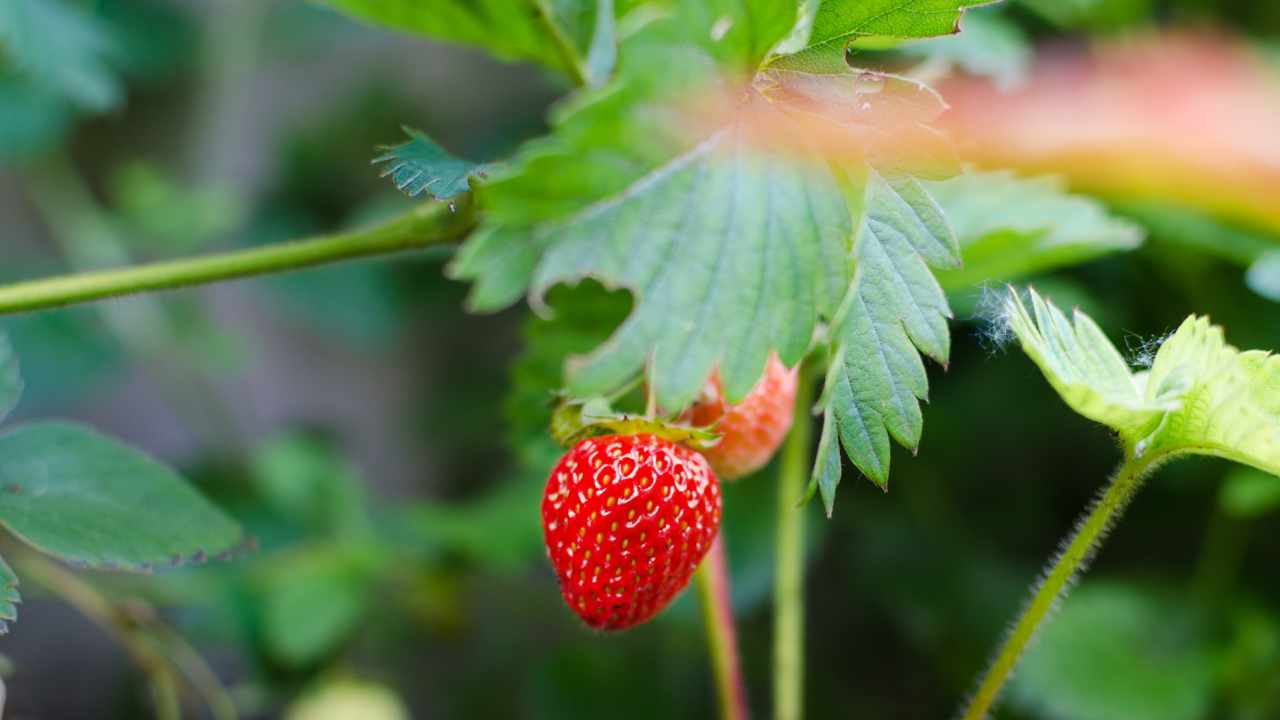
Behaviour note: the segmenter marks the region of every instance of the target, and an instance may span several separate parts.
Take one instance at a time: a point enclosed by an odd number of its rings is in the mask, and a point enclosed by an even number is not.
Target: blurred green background
[[[612,637],[589,632],[563,606],[542,549],[536,506],[554,449],[542,433],[564,356],[591,348],[627,310],[628,298],[589,286],[552,292],[556,320],[537,319],[521,307],[490,317],[462,313],[463,286],[442,278],[443,251],[1,320],[21,359],[28,388],[17,419],[59,414],[84,419],[175,464],[253,532],[260,549],[235,561],[145,577],[81,575],[117,607],[142,613],[138,632],[172,652],[190,642],[246,717],[305,717],[298,700],[327,687],[378,686],[416,718],[712,717],[716,709],[695,599],[688,595],[652,624]],[[376,147],[401,141],[401,124],[421,128],[458,155],[488,161],[543,131],[548,106],[568,88],[534,68],[497,62],[478,52],[368,28],[323,8],[292,0],[0,0],[30,5],[40,16],[17,42],[48,57],[22,75],[0,64],[0,282],[287,239],[371,222],[410,205],[370,163]],[[921,453],[896,452],[891,492],[850,480],[831,520],[809,507],[807,703],[811,717],[942,718],[953,714],[1042,565],[1119,458],[1107,432],[1069,411],[1021,354],[990,346],[979,313],[980,287],[951,298],[961,312],[950,369],[933,368]],[[1167,468],[1147,487],[1021,671],[999,717],[1077,720],[1280,719],[1280,498],[1275,480],[1199,459]],[[1230,248],[1278,239],[1175,208],[1120,208],[1148,227],[1144,247],[1034,281],[1061,305],[1079,305],[1136,354],[1192,312],[1209,314],[1239,347],[1280,348],[1280,305],[1232,259]],[[149,713],[145,674],[115,639],[33,580],[25,584],[21,620],[1,642],[10,718],[133,718]],[[969,71],[1011,73],[1041,45],[1159,25],[1224,27],[1280,54],[1280,3],[1026,0],[974,13],[990,44],[903,53],[953,53]],[[725,526],[748,692],[761,717],[769,699],[773,468],[725,489]],[[208,712],[192,692],[191,716]]]

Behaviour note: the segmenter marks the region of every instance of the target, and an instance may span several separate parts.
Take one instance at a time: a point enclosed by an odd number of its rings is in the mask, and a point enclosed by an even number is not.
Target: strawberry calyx
[[[551,421],[551,435],[562,446],[569,447],[586,438],[601,435],[627,435],[648,434],[698,450],[705,450],[715,446],[722,436],[714,430],[715,426],[697,426],[675,420],[646,415],[628,414],[615,411],[606,398],[598,397],[586,399],[563,399],[554,412]]]

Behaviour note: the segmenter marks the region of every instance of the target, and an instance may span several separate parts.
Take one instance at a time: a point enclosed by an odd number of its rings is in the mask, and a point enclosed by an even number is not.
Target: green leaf
[[[16,407],[22,393],[23,384],[19,369],[18,359],[6,335],[0,332],[0,422]]]
[[[955,230],[963,251],[964,267],[942,271],[937,278],[947,290],[1016,279],[1063,266],[1081,263],[1105,254],[1136,248],[1143,240],[1141,229],[1132,223],[1110,216],[1102,205],[1091,199],[1066,193],[1063,181],[1055,177],[1020,178],[1008,171],[980,172],[971,170],[944,181],[924,183]]]
[[[4,559],[0,557],[0,634],[7,633],[8,628],[7,624],[17,620],[17,606],[21,601],[18,589],[19,579]]]
[[[21,76],[42,89],[46,89],[86,110],[104,111],[118,104],[123,98],[123,85],[105,60],[115,45],[106,25],[79,5],[59,0],[7,0],[0,4],[0,64],[7,58]]]
[[[866,182],[863,217],[855,245],[856,276],[833,333],[833,360],[825,396],[838,428],[841,442],[854,465],[879,486],[887,487],[890,461],[890,437],[913,451],[918,445],[924,423],[918,401],[928,396],[927,378],[920,351],[945,365],[951,348],[947,320],[951,315],[945,296],[929,267],[954,267],[960,263],[959,245],[941,210],[918,181],[905,177],[886,177],[872,171]]]
[[[553,230],[558,240],[541,261],[534,279],[534,293],[541,293],[557,283],[592,277],[630,290],[636,299],[636,309],[608,342],[582,362],[569,379],[569,390],[576,395],[604,394],[628,381],[646,366],[661,407],[681,408],[693,401],[717,363],[730,401],[743,397],[759,378],[772,348],[787,366],[796,364],[808,348],[819,312],[830,316],[847,280],[848,213],[833,178],[818,168],[793,166],[785,161],[761,157],[743,146],[729,130],[641,179],[621,196],[592,206]]]
[[[1033,312],[1028,312],[1020,296],[1011,290],[1005,308],[1005,320],[1027,354],[1040,368],[1049,382],[1068,405],[1083,416],[1112,428],[1128,439],[1135,439],[1150,431],[1166,413],[1178,407],[1179,397],[1164,397],[1157,405],[1147,401],[1145,377],[1131,372],[1123,357],[1091,318],[1076,309],[1072,321],[1032,289],[1029,293]]]
[[[1177,396],[1180,408],[1169,414],[1160,431],[1146,442],[1148,452],[1193,453],[1223,457],[1280,476],[1280,357],[1262,350],[1240,351],[1225,343],[1223,329],[1210,323],[1208,318],[1192,316],[1158,350],[1147,381],[1147,395],[1154,399]]]
[[[842,73],[847,66],[845,59],[846,46],[862,37],[923,38],[952,34],[960,31],[960,18],[965,8],[986,4],[993,0],[825,0],[820,6],[814,19],[807,47],[797,53],[776,58],[773,67],[817,74]]]
[[[169,469],[140,452],[75,423],[47,422],[22,425],[0,437],[0,522],[27,544],[74,564],[95,568],[144,570],[157,565],[195,561],[233,551],[245,542],[239,526]]]
[[[1192,720],[1209,716],[1215,682],[1213,649],[1195,612],[1176,596],[1165,596],[1132,585],[1088,583],[1067,598],[1054,622],[1045,626],[1037,643],[1027,654],[1012,682],[1011,701],[1028,713],[1051,720]]]
[[[969,74],[991,78],[1000,90],[1011,90],[1025,81],[1034,56],[1033,48],[1025,34],[1017,24],[1002,14],[978,9],[964,14],[963,31],[952,35],[907,43],[898,49],[904,54],[953,65]]]
[[[839,187],[826,169],[763,156],[747,147],[737,128],[728,128],[671,156],[679,132],[666,124],[680,118],[663,114],[663,105],[632,107],[624,100],[644,92],[628,84],[561,117],[557,135],[528,149],[521,171],[486,186],[482,195],[491,211],[489,223],[467,244],[452,269],[455,276],[478,280],[471,299],[473,309],[494,309],[514,300],[532,283],[535,300],[558,283],[592,279],[633,292],[635,309],[610,340],[576,366],[568,389],[577,396],[606,395],[647,368],[661,406],[678,409],[692,400],[718,362],[730,397],[741,398],[759,378],[771,347],[790,365],[798,361],[808,347],[819,313],[831,317],[848,283],[849,214]]]
[[[533,61],[565,72],[571,76],[598,81],[606,77],[610,68],[614,30],[613,3],[609,0],[443,0],[427,3],[416,0],[320,0],[325,3],[361,19],[403,31],[423,34],[441,40],[479,46],[504,59]]]
[[[383,164],[381,175],[385,177],[390,176],[396,187],[411,197],[424,193],[431,199],[448,199],[468,190],[471,177],[484,174],[482,166],[453,156],[421,132],[407,127],[403,130],[410,137],[409,141],[399,145],[383,148],[385,152],[372,160],[376,164]]]
[[[1273,475],[1250,468],[1239,467],[1234,469],[1224,480],[1219,495],[1219,504],[1227,513],[1239,517],[1258,517],[1280,508],[1280,479]]]
[[[1073,325],[1058,309],[1031,291],[1034,320],[1018,295],[1012,291],[1005,307],[1008,323],[1023,347],[1065,401],[1079,413],[1116,430],[1135,455],[1169,456],[1195,453],[1222,457],[1280,476],[1280,357],[1258,350],[1242,352],[1225,343],[1222,329],[1203,317],[1191,316],[1157,349],[1150,371],[1132,373],[1117,350],[1087,316],[1076,311]]]

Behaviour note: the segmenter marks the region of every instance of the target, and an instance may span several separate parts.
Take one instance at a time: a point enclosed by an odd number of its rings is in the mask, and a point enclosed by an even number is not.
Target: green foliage
[[[806,46],[796,54],[780,57],[774,63],[774,67],[818,74],[840,74],[847,68],[845,58],[848,45],[863,37],[906,38],[923,38],[951,34],[959,31],[960,17],[965,8],[984,4],[992,0],[827,0],[819,5]]]
[[[1135,455],[1208,454],[1227,458],[1280,476],[1280,357],[1259,350],[1242,352],[1224,342],[1223,331],[1203,317],[1191,316],[1158,348],[1149,371],[1132,373],[1118,352],[1092,320],[1077,310],[1073,324],[1055,307],[1031,291],[1034,321],[1015,291],[1006,303],[1007,318],[1021,345],[1068,404],[1079,413],[1116,430]]]
[[[0,522],[26,543],[74,564],[98,568],[143,569],[205,558],[233,551],[245,542],[239,526],[166,467],[139,452],[78,424],[48,422],[21,425],[0,436]]]
[[[480,165],[453,156],[421,132],[407,127],[403,130],[411,138],[408,142],[385,148],[385,153],[375,158],[372,162],[384,164],[381,173],[383,177],[390,176],[396,187],[412,197],[425,193],[427,198],[438,199],[448,199],[467,191],[472,177],[484,171]]]
[[[1132,223],[1109,215],[1101,204],[1092,199],[1067,193],[1060,179],[1046,176],[1022,179],[1007,171],[980,172],[970,170],[945,181],[924,183],[960,239],[964,263],[962,267],[942,271],[938,278],[945,289],[956,290],[988,282],[1021,278],[1055,268],[1082,263],[1106,254],[1134,249],[1142,243],[1142,230]]]
[[[1030,650],[1012,683],[1013,703],[1048,720],[1193,720],[1207,716],[1213,699],[1215,665],[1212,649],[1196,613],[1175,597],[1126,584],[1088,583],[1066,600],[1054,623],[1043,630],[1036,646]]]
[[[21,396],[23,385],[19,369],[19,362],[8,339],[4,334],[0,333],[0,420],[4,419],[16,406]]]

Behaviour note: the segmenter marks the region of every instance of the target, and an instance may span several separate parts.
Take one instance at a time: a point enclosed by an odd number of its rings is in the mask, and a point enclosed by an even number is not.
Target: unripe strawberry
[[[718,370],[713,373],[700,397],[685,416],[693,425],[704,426],[719,422],[716,429],[722,436],[719,443],[702,451],[722,480],[737,479],[758,470],[767,463],[784,440],[792,425],[797,381],[797,369],[787,369],[775,355],[771,355],[762,378],[741,402],[731,405],[726,402]]]
[[[718,481],[705,459],[695,451],[650,434],[598,436],[579,441],[552,470],[543,496],[542,511],[545,542],[566,602],[590,627],[616,631],[647,621],[660,611],[684,588],[717,535],[721,518],[721,499]]]

